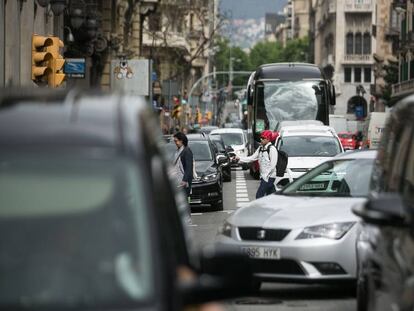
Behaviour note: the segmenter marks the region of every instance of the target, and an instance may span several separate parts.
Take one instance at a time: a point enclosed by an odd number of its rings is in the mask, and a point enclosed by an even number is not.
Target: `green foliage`
[[[225,38],[220,38],[216,42],[215,67],[217,71],[228,71],[230,67],[230,57],[233,58],[233,71],[253,71],[259,66],[266,63],[287,62],[308,62],[308,57],[309,42],[308,38],[296,39],[288,41],[285,48],[278,42],[259,42],[251,49],[249,54],[246,53],[239,47],[230,46],[229,40]],[[234,76],[233,85],[246,85],[248,77],[244,76]],[[218,88],[224,87],[228,85],[228,76],[217,76]]]

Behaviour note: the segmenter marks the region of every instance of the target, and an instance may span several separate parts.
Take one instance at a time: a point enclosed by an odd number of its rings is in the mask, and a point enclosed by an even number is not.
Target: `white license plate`
[[[190,204],[200,204],[203,202],[199,199],[195,199],[191,200],[190,198]]]
[[[250,258],[267,259],[275,259],[277,260],[281,258],[281,255],[280,248],[264,247],[242,247],[242,251],[247,254]]]

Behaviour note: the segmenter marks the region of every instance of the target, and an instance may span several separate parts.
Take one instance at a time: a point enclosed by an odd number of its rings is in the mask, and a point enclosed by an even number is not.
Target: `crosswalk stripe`
[[[241,208],[246,206],[249,205],[250,202],[240,202],[242,203],[238,203],[236,204],[238,208]]]
[[[237,193],[236,196],[236,198],[248,198],[248,193]]]
[[[249,202],[250,201],[249,198],[245,198],[237,197],[236,200],[238,202]]]

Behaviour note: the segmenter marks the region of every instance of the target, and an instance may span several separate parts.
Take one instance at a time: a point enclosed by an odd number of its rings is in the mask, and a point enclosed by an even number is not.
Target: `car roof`
[[[333,160],[338,159],[375,159],[377,155],[377,150],[356,150],[354,151],[350,151],[336,155],[333,159]]]
[[[144,98],[115,93],[100,93],[75,90],[67,91],[56,91],[32,89],[4,90],[0,97],[0,145],[47,146],[51,147],[56,146],[102,147],[121,148],[128,142],[135,144],[138,135],[137,116],[145,111],[147,106]]]
[[[208,134],[202,133],[194,133],[190,134],[187,134],[187,137],[189,141],[208,141],[209,139]]]
[[[335,136],[336,134],[334,129],[328,126],[322,125],[306,124],[308,125],[298,125],[281,127],[280,136],[302,136],[306,135],[323,136]]]
[[[255,73],[255,78],[259,80],[262,79],[272,79],[287,80],[291,81],[307,79],[323,79],[324,77],[319,67],[313,64],[305,63],[274,63],[270,64],[266,64],[259,66]]]
[[[210,135],[218,134],[223,133],[238,133],[243,134],[243,130],[239,128],[218,128],[220,129],[216,129],[211,132]]]

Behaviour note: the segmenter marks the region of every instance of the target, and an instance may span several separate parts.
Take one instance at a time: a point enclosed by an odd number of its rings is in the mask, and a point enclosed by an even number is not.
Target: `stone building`
[[[0,87],[5,86],[36,86],[31,77],[31,73],[32,65],[31,61],[32,45],[32,34],[45,35],[54,35],[62,38],[64,33],[64,18],[62,14],[56,10],[56,7],[42,7],[35,1],[16,0],[10,1],[0,0]]]
[[[393,14],[395,18],[394,31],[396,41],[395,48],[398,58],[398,82],[392,88],[392,98],[394,102],[401,98],[414,93],[414,7],[413,0],[394,0],[392,5],[393,7]]]
[[[370,89],[374,79],[373,72],[374,61],[373,57],[376,47],[374,38],[372,34],[372,26],[375,22],[375,0],[315,0],[313,4],[314,24],[311,40],[314,44],[314,55],[315,63],[323,68],[333,80],[336,90],[336,101],[335,114],[346,115],[348,119],[363,119],[368,110],[368,104],[371,98]]]

